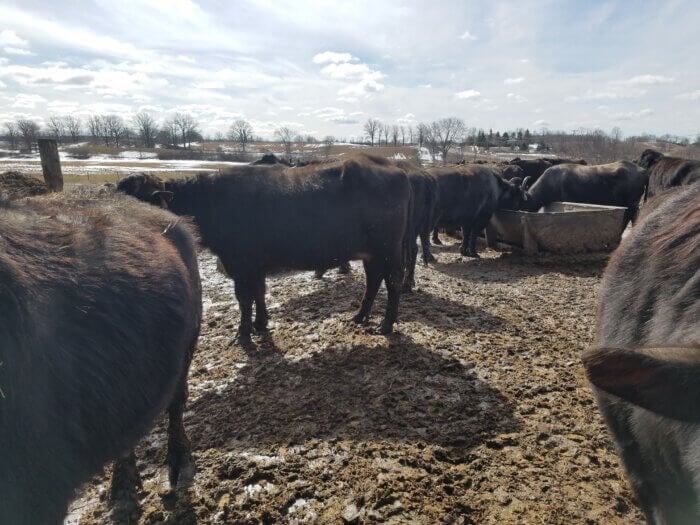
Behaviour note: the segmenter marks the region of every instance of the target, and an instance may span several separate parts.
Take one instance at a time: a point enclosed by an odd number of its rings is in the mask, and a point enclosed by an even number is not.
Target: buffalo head
[[[655,150],[651,149],[646,149],[641,155],[639,161],[636,163],[641,167],[646,169],[650,168],[663,158],[663,154]]]
[[[173,197],[173,193],[166,190],[164,182],[156,176],[145,173],[141,173],[128,176],[120,180],[117,186],[117,190],[135,197],[141,200],[168,209],[168,203],[172,201]]]

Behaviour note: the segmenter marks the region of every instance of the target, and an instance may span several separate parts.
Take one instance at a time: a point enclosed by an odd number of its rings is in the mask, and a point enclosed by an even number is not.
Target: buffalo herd
[[[116,501],[132,491],[139,478],[131,450],[166,408],[169,416],[167,459],[171,486],[189,482],[194,470],[182,418],[187,395],[187,375],[199,333],[202,310],[196,251],[199,244],[217,255],[224,271],[232,278],[240,311],[238,341],[248,345],[254,332],[267,330],[266,275],[284,270],[313,270],[319,275],[333,266],[347,270],[350,259],[363,261],[366,288],[353,322],[366,324],[382,281],[387,289],[387,305],[378,333],[390,334],[398,317],[400,293],[414,288],[419,238],[423,263],[431,263],[430,234],[439,228],[462,229],[461,255],[478,258],[476,240],[497,208],[532,211],[560,200],[627,207],[626,221],[637,222],[611,259],[603,279],[595,345],[583,354],[583,363],[638,500],[650,523],[700,523],[700,215],[700,164],[646,150],[637,162],[621,161],[592,167],[581,161],[538,159],[425,167],[361,153],[338,161],[297,166],[267,156],[259,162],[180,180],[162,180],[151,174],[132,174],[95,198],[51,194],[15,200],[0,198],[0,515],[8,523],[59,523],[77,487],[114,459],[111,498]]]

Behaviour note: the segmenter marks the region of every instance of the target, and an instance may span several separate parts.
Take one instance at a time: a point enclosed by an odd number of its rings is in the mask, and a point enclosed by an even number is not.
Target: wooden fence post
[[[37,139],[40,155],[44,180],[50,192],[59,192],[63,190],[63,178],[56,141],[51,139]]]

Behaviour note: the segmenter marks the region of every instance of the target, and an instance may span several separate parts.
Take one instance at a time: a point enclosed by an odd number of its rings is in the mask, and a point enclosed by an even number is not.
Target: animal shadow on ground
[[[601,276],[609,258],[610,253],[570,254],[537,254],[531,255],[515,251],[511,252],[501,252],[497,258],[490,258],[472,259],[459,257],[459,243],[448,246],[443,246],[436,252],[442,254],[455,254],[455,260],[448,262],[438,262],[431,264],[432,268],[451,277],[464,280],[494,283],[510,283],[519,281],[526,278],[551,273],[560,273],[567,276],[590,277],[597,277]]]
[[[286,358],[280,351],[260,352],[243,366],[229,389],[221,393],[210,392],[190,403],[187,425],[195,449],[228,448],[235,445],[248,446],[299,444],[311,439],[327,439],[421,441],[465,451],[501,433],[514,432],[520,426],[514,417],[512,404],[498,391],[476,377],[469,364],[433,352],[400,335],[389,337],[389,347],[371,348],[363,345],[350,347],[328,347],[303,358]]]
[[[469,329],[476,332],[495,332],[503,330],[507,321],[478,307],[434,295],[421,289],[421,278],[417,277],[417,289],[410,293],[402,293],[399,308],[397,331],[401,330],[401,321],[415,322],[435,327]],[[274,318],[289,321],[311,322],[323,320],[334,314],[345,315],[348,320],[355,314],[364,292],[364,276],[356,272],[353,276],[326,283],[322,289],[290,299],[271,311]],[[378,294],[372,310],[373,318],[372,322],[378,322],[386,307],[386,293],[383,287]]]

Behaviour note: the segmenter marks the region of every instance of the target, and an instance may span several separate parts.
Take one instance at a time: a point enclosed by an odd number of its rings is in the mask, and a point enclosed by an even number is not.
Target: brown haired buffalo
[[[641,507],[650,524],[700,524],[700,184],[682,191],[675,191],[665,196],[666,200],[639,222],[612,257],[603,279],[595,348],[584,353],[583,360],[598,401]]]
[[[265,302],[265,279],[267,274],[283,269],[315,270],[333,267],[346,260],[363,259],[366,275],[366,288],[359,312],[352,319],[360,324],[366,322],[379,287],[384,279],[388,293],[387,309],[378,331],[385,334],[391,332],[397,316],[400,290],[404,272],[404,260],[408,250],[408,228],[412,210],[411,187],[405,172],[386,159],[363,155],[343,161],[297,168],[282,166],[241,166],[228,169],[217,175],[201,175],[185,180],[170,180],[163,183],[155,177],[144,174],[129,176],[119,182],[118,189],[154,204],[165,192],[173,198],[169,208],[179,215],[192,216],[200,231],[202,243],[218,255],[228,275],[233,278],[241,313],[239,336],[243,342],[249,340],[253,329],[266,330],[268,318]],[[252,321],[253,302],[256,307],[256,320]]]
[[[697,183],[700,179],[700,161],[695,161],[674,157],[666,156],[655,150],[647,149],[642,154],[638,163],[642,167],[647,169],[649,173],[649,182],[646,197],[650,198],[672,187],[687,185]]]
[[[149,430],[163,409],[169,408],[168,460],[172,485],[192,472],[189,448],[182,420],[187,393],[186,378],[200,326],[201,296],[194,240],[190,228],[171,214],[114,194],[110,199],[72,199],[60,194],[20,202],[0,204],[0,432],[0,521],[13,525],[60,523],[76,488],[110,461],[127,452]],[[131,455],[116,463],[111,494],[116,497],[130,492],[138,475]]]

